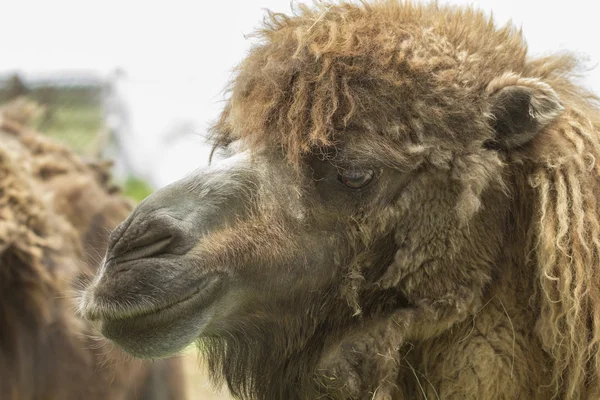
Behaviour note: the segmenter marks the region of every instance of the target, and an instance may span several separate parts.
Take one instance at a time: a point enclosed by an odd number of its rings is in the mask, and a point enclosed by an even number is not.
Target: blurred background
[[[34,128],[63,142],[85,157],[115,159],[115,180],[125,187],[125,192],[138,201],[156,189],[182,177],[193,170],[207,164],[209,148],[205,141],[206,128],[216,119],[223,105],[223,91],[234,67],[245,55],[253,41],[246,37],[261,23],[266,8],[276,11],[290,12],[290,0],[245,0],[144,2],[60,0],[5,0],[2,4],[2,21],[0,25],[0,107],[8,102],[27,102],[25,121]],[[475,1],[451,0],[440,3],[469,4],[492,13],[498,24],[510,21],[522,28],[533,56],[569,49],[577,53],[584,62],[585,74],[581,79],[586,86],[600,95],[600,50],[596,37],[600,30],[591,2],[582,0],[563,2],[487,0]]]

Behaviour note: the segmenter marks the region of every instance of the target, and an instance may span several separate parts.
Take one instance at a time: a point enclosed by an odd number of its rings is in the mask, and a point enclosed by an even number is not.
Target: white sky
[[[130,111],[132,134],[126,141],[135,171],[152,180],[156,186],[162,186],[184,175],[195,168],[206,164],[206,148],[200,138],[209,122],[216,118],[221,107],[221,93],[235,64],[245,55],[251,43],[244,35],[251,33],[263,17],[265,8],[286,12],[290,10],[289,0],[138,1],[112,0],[99,1],[67,0],[0,0],[0,71],[20,70],[29,73],[64,70],[94,70],[106,74],[118,66],[128,73],[119,89]],[[496,20],[504,24],[510,17],[517,26],[522,26],[532,54],[541,54],[567,49],[589,56],[588,67],[595,67],[600,60],[599,32],[595,2],[582,0],[558,1],[523,0],[519,1],[482,0],[478,1],[451,0],[446,2],[458,4],[473,4],[487,11],[493,10]],[[585,83],[600,94],[600,70],[596,68],[588,73]],[[166,133],[182,125],[190,126],[183,138],[177,141],[163,138]]]

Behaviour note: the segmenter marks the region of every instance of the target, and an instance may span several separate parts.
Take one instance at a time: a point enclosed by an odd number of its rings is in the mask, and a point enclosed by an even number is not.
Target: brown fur
[[[437,398],[436,390],[444,389],[442,398],[593,398],[599,395],[600,286],[598,267],[600,260],[599,182],[600,116],[594,96],[570,82],[576,63],[569,54],[530,59],[521,34],[509,25],[500,29],[478,11],[433,5],[420,6],[389,1],[372,4],[321,4],[311,9],[300,5],[294,17],[271,13],[258,36],[260,42],[238,68],[228,104],[214,130],[217,146],[242,137],[253,143],[283,148],[290,163],[298,167],[308,155],[348,141],[346,132],[359,132],[366,142],[405,151],[387,160],[392,165],[411,158],[412,154],[430,152],[430,162],[436,163],[436,136],[455,142],[447,154],[466,152],[492,138],[486,118],[490,93],[511,83],[540,80],[557,92],[566,111],[532,143],[495,166],[473,164],[462,166],[455,179],[463,179],[465,191],[457,212],[470,215],[479,208],[488,179],[501,179],[510,194],[510,215],[504,235],[513,235],[504,260],[499,260],[491,282],[486,284],[478,311],[439,336],[412,341],[401,361],[404,378],[419,382],[412,395]],[[354,271],[350,293],[352,305],[362,282],[364,271]],[[392,287],[400,282],[390,270],[380,283]],[[391,371],[385,369],[371,379],[385,382]],[[361,351],[377,351],[377,343],[372,347],[361,347]],[[412,137],[412,147],[406,145],[406,137]],[[432,337],[427,331],[417,336]]]
[[[110,257],[84,296],[82,308],[89,318],[101,320],[104,334],[137,356],[150,357],[172,354],[197,337],[215,380],[224,379],[235,397],[263,399],[595,399],[600,397],[600,283],[598,270],[600,259],[600,113],[596,97],[571,82],[578,64],[569,54],[530,58],[520,32],[510,26],[499,28],[477,10],[436,5],[418,5],[390,0],[356,4],[319,3],[312,8],[300,5],[293,16],[269,14],[255,46],[237,69],[224,111],[212,131],[217,150],[238,158],[190,176],[148,197],[111,236],[108,253]],[[344,184],[344,173],[355,168],[373,172],[373,182],[359,190]]]
[[[183,399],[185,389],[179,360],[168,360],[149,365],[109,350],[104,340],[92,338],[90,326],[75,315],[74,292],[93,271],[105,250],[108,233],[131,209],[131,205],[108,184],[108,167],[95,163],[85,163],[65,148],[6,119],[0,121],[0,398],[7,400],[122,399]]]

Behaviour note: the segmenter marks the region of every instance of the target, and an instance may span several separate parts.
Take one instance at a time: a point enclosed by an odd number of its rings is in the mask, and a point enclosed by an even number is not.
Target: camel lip
[[[104,324],[109,323],[136,321],[140,321],[145,320],[150,321],[154,319],[158,320],[166,318],[172,317],[180,311],[192,306],[195,308],[206,308],[214,299],[220,282],[220,278],[217,274],[203,277],[196,282],[193,291],[189,292],[177,298],[155,305],[139,304],[126,308],[118,308],[107,306],[86,310],[86,318],[92,321],[98,321]]]

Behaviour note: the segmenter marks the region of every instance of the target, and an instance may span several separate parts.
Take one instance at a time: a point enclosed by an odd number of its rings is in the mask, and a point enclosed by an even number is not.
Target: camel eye
[[[365,187],[373,180],[374,176],[373,170],[365,169],[349,168],[338,174],[338,181],[345,186],[351,189],[361,189]]]

